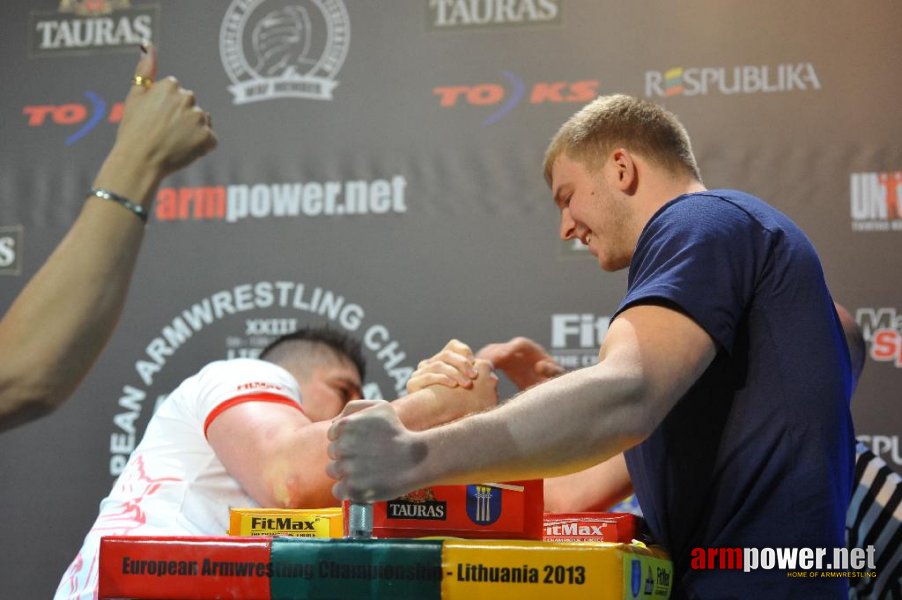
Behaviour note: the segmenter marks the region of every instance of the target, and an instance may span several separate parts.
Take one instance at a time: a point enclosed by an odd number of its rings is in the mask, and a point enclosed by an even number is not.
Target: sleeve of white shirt
[[[268,362],[251,359],[236,359],[227,361],[219,361],[209,364],[198,374],[197,405],[200,418],[204,424],[204,433],[215,418],[230,407],[246,402],[271,402],[283,404],[302,410],[300,394],[296,380],[283,368]]]

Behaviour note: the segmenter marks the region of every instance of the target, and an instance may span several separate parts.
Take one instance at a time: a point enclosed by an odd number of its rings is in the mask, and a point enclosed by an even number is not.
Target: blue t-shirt
[[[844,548],[844,519],[850,495],[855,446],[849,406],[851,383],[849,355],[818,258],[809,240],[790,219],[757,198],[734,190],[715,190],[681,196],[667,203],[651,218],[641,234],[629,270],[628,291],[616,314],[636,304],[660,303],[687,314],[711,336],[718,351],[713,363],[643,443],[626,452],[627,465],[641,506],[653,535],[671,552],[675,568],[675,598],[838,598],[846,596],[847,579],[793,578],[780,570],[692,569],[693,548],[827,548],[830,560],[834,548]]]

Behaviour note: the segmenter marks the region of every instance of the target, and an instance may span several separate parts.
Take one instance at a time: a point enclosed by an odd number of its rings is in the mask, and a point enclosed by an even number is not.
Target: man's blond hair
[[[549,187],[552,182],[552,168],[555,161],[562,153],[574,160],[582,162],[590,168],[599,167],[612,150],[620,146],[679,176],[690,176],[701,183],[701,177],[691,146],[688,134],[675,115],[658,105],[638,98],[619,94],[600,97],[588,104],[566,121],[554,136],[545,154],[544,175]]]

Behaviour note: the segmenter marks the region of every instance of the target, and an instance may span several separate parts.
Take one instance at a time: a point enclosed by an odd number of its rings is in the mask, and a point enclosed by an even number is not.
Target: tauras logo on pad
[[[422,490],[418,490],[386,503],[387,518],[394,519],[439,520],[446,520],[447,514],[447,502],[435,500],[431,488]]]

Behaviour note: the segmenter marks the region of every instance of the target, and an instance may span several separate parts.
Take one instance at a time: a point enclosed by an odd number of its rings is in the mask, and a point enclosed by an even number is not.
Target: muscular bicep
[[[716,355],[716,346],[709,334],[691,318],[676,309],[660,305],[643,304],[630,307],[618,315],[612,322],[599,353],[600,364],[629,373],[642,381],[642,397],[655,425],[660,422],[669,411],[708,367]]]
[[[289,404],[253,401],[230,407],[217,416],[207,427],[207,439],[220,461],[246,492],[262,506],[296,506],[300,503],[306,503],[299,494],[310,494],[325,486],[326,494],[328,481],[323,475],[323,486],[318,486],[306,480],[305,471],[323,470],[326,462],[324,425],[318,426],[307,418],[301,410]]]

